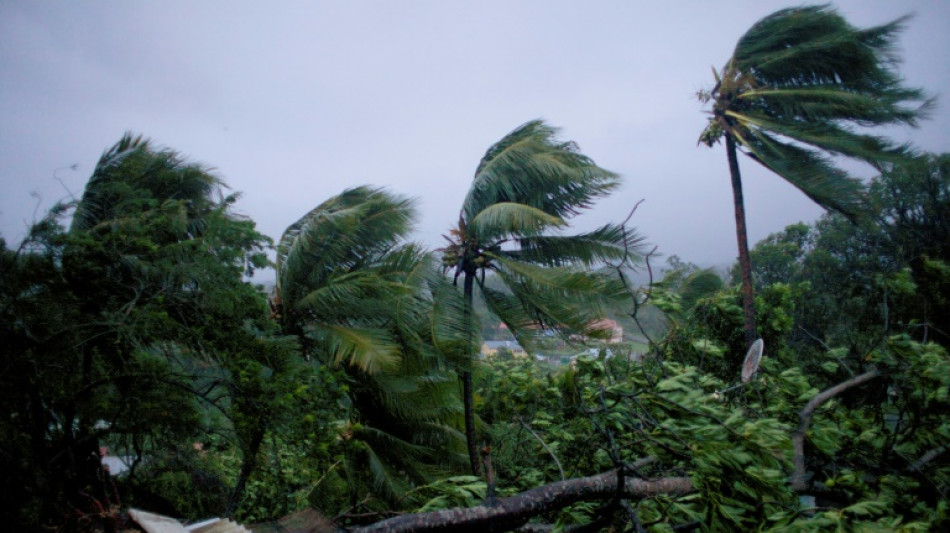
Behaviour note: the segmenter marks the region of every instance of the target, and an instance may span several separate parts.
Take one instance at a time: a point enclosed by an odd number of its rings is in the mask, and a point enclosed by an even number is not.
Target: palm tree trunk
[[[462,370],[461,375],[463,390],[463,399],[466,437],[472,475],[479,476],[479,461],[476,442],[474,414],[473,385],[471,369]],[[464,322],[466,329],[466,333],[469,337],[467,343],[472,353],[470,353],[470,364],[473,364],[477,355],[472,347],[473,299],[473,289],[475,273],[465,271],[464,276],[464,288],[465,310]]]
[[[742,284],[741,288],[744,314],[744,325],[746,346],[747,350],[757,337],[756,333],[751,261],[749,253],[741,178],[737,156],[737,152],[735,140],[731,134],[726,133],[725,138],[733,192],[737,240]]]

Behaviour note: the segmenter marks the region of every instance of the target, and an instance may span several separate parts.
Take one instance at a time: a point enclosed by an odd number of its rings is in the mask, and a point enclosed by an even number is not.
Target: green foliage
[[[337,441],[330,450],[335,460],[322,475],[326,478],[310,490],[310,500],[327,514],[357,508],[367,513],[402,505],[401,496],[418,485],[457,469],[459,444],[457,392],[448,374],[448,364],[459,360],[457,353],[466,351],[465,336],[455,312],[462,307],[459,297],[435,269],[432,258],[415,245],[403,242],[415,216],[411,201],[379,189],[359,186],[326,200],[285,231],[277,248],[278,291],[274,302],[284,331],[298,338],[306,356],[326,368],[339,370],[344,386],[341,409],[334,421]]]
[[[10,414],[0,422],[7,507],[23,513],[13,522],[28,527],[63,523],[69,505],[84,508],[90,499],[112,498],[110,483],[104,479],[98,465],[99,444],[110,445],[114,454],[130,456],[134,466],[123,486],[144,495],[136,486],[173,487],[183,483],[184,468],[168,470],[157,467],[168,450],[185,449],[200,436],[207,409],[220,409],[228,419],[239,420],[245,410],[223,390],[240,393],[241,374],[231,369],[258,340],[267,313],[263,295],[243,278],[267,263],[264,251],[270,240],[255,231],[254,223],[231,213],[236,196],[223,197],[220,180],[168,150],[154,149],[147,141],[127,135],[102,156],[79,203],[55,206],[16,250],[2,249],[4,275],[0,292],[3,335],[3,411]],[[180,513],[208,510],[196,501],[194,506],[176,509]],[[73,221],[68,232],[60,223],[71,214]]]
[[[407,496],[413,499],[421,499],[426,502],[413,512],[424,512],[459,507],[470,507],[480,504],[486,495],[486,483],[475,476],[454,476],[437,481],[413,490]]]
[[[454,271],[454,280],[463,277],[464,307],[461,311],[460,331],[467,335],[469,360],[477,354],[476,320],[474,316],[474,292],[475,286],[489,311],[507,326],[521,346],[532,351],[542,330],[556,331],[563,336],[605,337],[610,335],[597,324],[605,315],[605,303],[628,295],[618,277],[590,270],[610,260],[617,265],[640,259],[639,246],[641,239],[623,225],[608,224],[585,234],[567,235],[561,232],[570,218],[591,207],[594,201],[615,189],[620,183],[617,175],[602,168],[580,152],[575,143],[557,140],[556,129],[536,119],[520,126],[489,148],[480,162],[460,212],[458,224],[446,237],[450,244],[441,249],[443,267]],[[470,367],[460,366],[470,467],[474,474],[478,469]],[[488,271],[502,284],[498,289],[485,284]]]
[[[128,135],[102,156],[79,203],[56,205],[16,249],[0,246],[0,412],[0,469],[5,522],[17,529],[82,529],[110,518],[121,503],[191,519],[227,513],[244,522],[268,521],[312,505],[349,527],[376,516],[480,505],[492,489],[503,497],[561,480],[621,469],[625,477],[689,476],[696,492],[682,496],[651,494],[637,500],[580,501],[537,518],[556,527],[584,524],[616,530],[799,531],[924,531],[950,528],[950,361],[947,334],[950,329],[950,198],[946,155],[879,164],[883,174],[870,183],[866,217],[856,226],[836,214],[771,235],[755,248],[758,330],[767,347],[757,375],[747,383],[738,379],[745,348],[741,296],[714,272],[671,259],[669,273],[648,295],[664,334],[642,361],[625,345],[568,359],[561,368],[504,353],[484,362],[473,357],[479,326],[474,313],[476,301],[500,318],[525,347],[538,340],[537,327],[594,336],[606,304],[628,297],[627,288],[594,267],[635,258],[639,238],[613,224],[575,237],[558,233],[570,218],[615,187],[618,181],[538,121],[511,132],[485,154],[442,260],[466,281],[463,294],[437,269],[435,257],[405,240],[414,218],[411,201],[370,186],[347,190],[321,204],[287,229],[277,248],[278,287],[272,302],[245,278],[267,264],[268,239],[232,211],[236,196],[223,196],[221,180],[175,154]],[[844,135],[816,147],[869,161],[871,149],[901,153],[878,139],[765,121],[805,116],[826,121],[912,122],[922,110],[899,107],[921,97],[875,69],[898,24],[858,31],[824,7],[785,10],[762,21],[743,38],[716,91],[738,89],[738,102],[705,138],[730,133],[770,168],[781,170],[756,152],[775,134]],[[474,476],[463,476],[463,411],[453,372],[475,377],[469,404],[490,447],[495,487]],[[99,466],[99,445],[130,460],[129,473],[112,480]],[[829,69],[800,54],[813,45],[859,62]],[[803,157],[792,171],[815,171],[817,158],[770,144],[771,156]],[[857,105],[872,82],[882,84],[885,111]],[[809,89],[804,81],[853,89],[856,101],[825,88]],[[803,28],[836,41],[815,43]]]
[[[761,375],[751,384],[739,390],[691,366],[618,358],[578,358],[573,366],[550,372],[524,361],[492,361],[479,376],[479,415],[492,423],[490,435],[499,491],[503,494],[518,492],[563,478],[595,474],[622,464],[637,465],[630,475],[645,478],[687,473],[699,492],[678,498],[657,495],[632,503],[640,522],[649,530],[663,531],[695,521],[710,531],[761,530],[830,530],[839,526],[862,530],[916,530],[937,527],[946,520],[945,495],[950,488],[950,465],[940,447],[948,432],[946,388],[950,359],[936,344],[922,345],[906,337],[896,337],[872,357],[884,376],[857,390],[847,391],[820,407],[806,436],[810,489],[819,499],[818,509],[791,490],[788,481],[792,471],[792,436],[799,423],[798,412],[819,393],[799,367],[786,368],[766,355]],[[623,525],[626,514],[606,504],[586,502],[546,517],[547,521],[562,524],[586,523],[612,512],[615,526]],[[927,457],[927,469],[908,467]]]
[[[775,283],[783,283],[787,284],[797,281],[800,277],[804,259],[814,246],[814,231],[811,226],[803,223],[788,225],[783,231],[771,234],[757,243],[750,252],[754,285],[757,290]],[[731,270],[731,280],[734,285],[741,282],[741,274],[737,263]]]

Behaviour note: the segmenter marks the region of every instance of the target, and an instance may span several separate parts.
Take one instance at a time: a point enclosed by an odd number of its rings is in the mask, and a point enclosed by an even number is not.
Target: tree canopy
[[[734,188],[740,256],[731,276],[672,257],[661,271],[628,220],[574,233],[569,223],[619,186],[619,176],[600,167],[543,121],[526,122],[489,147],[477,167],[446,246],[433,252],[411,240],[416,216],[412,198],[368,184],[324,198],[285,230],[276,244],[234,209],[239,199],[213,171],[130,133],[102,154],[80,199],[57,204],[14,246],[0,239],[0,468],[3,524],[24,531],[123,531],[132,506],[189,521],[224,515],[263,531],[859,531],[935,531],[950,529],[950,155],[920,153],[864,131],[868,126],[915,123],[932,102],[897,78],[893,42],[905,19],[869,29],[854,29],[829,6],[784,9],[758,22],[742,37],[711,93],[712,115],[703,143],[725,138]],[[747,249],[737,154],[740,150],[788,180],[831,211],[814,223],[793,224]],[[880,175],[860,184],[836,165],[838,155],[874,164]],[[253,284],[252,275],[270,267],[277,272],[273,288]],[[648,280],[633,287],[630,272],[640,267]],[[749,352],[750,331],[762,340]]]

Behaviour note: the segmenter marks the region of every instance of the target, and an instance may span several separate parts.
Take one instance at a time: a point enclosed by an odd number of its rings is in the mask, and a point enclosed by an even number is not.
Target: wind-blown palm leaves
[[[737,148],[796,187],[821,206],[855,218],[861,214],[864,186],[835,164],[830,156],[844,156],[874,165],[904,157],[910,148],[863,132],[863,128],[892,124],[916,125],[917,120],[926,116],[933,103],[919,90],[904,87],[895,69],[898,61],[893,44],[906,19],[867,29],[856,29],[828,5],[783,9],[759,21],[740,39],[730,60],[717,76],[713,90],[699,92],[700,100],[712,103],[711,118],[699,141],[711,146],[725,136],[734,193],[739,259],[742,272],[747,341],[751,343],[755,336],[751,278],[739,168],[736,156]]]
[[[519,127],[489,148],[477,167],[473,181],[462,207],[457,227],[450,231],[449,245],[442,249],[444,267],[454,269],[455,280],[463,276],[466,322],[473,323],[473,289],[477,285],[489,309],[503,321],[523,346],[530,347],[540,328],[556,330],[566,334],[597,335],[596,321],[603,317],[603,297],[622,294],[622,288],[606,277],[588,271],[604,260],[620,261],[636,252],[638,238],[619,225],[607,225],[587,233],[563,235],[568,220],[617,187],[620,181],[617,175],[598,166],[572,143],[556,140],[556,130],[540,121],[531,121]],[[470,461],[473,474],[478,470],[475,442],[472,390],[470,366],[461,367]],[[484,282],[488,270],[503,284],[504,290],[492,288]],[[470,357],[474,359],[477,342],[469,341]]]
[[[316,207],[287,229],[277,246],[277,289],[285,324],[306,328],[307,336],[319,344],[317,351],[332,355],[333,361],[353,364],[370,373],[396,365],[400,346],[391,337],[387,328],[393,299],[407,293],[400,277],[405,273],[403,261],[418,261],[421,252],[411,246],[395,247],[410,231],[414,214],[410,200],[393,197],[380,190],[361,187],[348,190]]]
[[[447,281],[438,274],[431,256],[415,245],[403,243],[415,217],[412,201],[372,187],[358,187],[344,192],[322,203],[286,230],[277,247],[277,294],[274,304],[286,331],[302,336],[308,358],[344,369],[349,383],[348,405],[351,415],[341,433],[351,490],[367,487],[393,502],[411,481],[423,481],[448,460],[461,443],[461,435],[452,427],[459,414],[456,392],[437,346],[449,353],[455,343],[452,324],[439,319],[432,311],[438,293],[438,306],[459,306],[445,297]],[[355,478],[357,472],[372,473],[371,482]]]

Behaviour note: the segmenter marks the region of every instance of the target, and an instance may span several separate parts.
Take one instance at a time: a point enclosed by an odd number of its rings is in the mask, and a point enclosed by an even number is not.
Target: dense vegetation
[[[728,278],[672,257],[662,269],[626,220],[572,236],[566,222],[616,187],[618,176],[599,167],[542,121],[516,128],[485,152],[447,247],[433,252],[411,242],[414,202],[370,185],[342,191],[303,215],[275,243],[232,209],[239,198],[208,170],[129,134],[103,154],[80,199],[55,205],[17,246],[0,240],[0,467],[3,522],[21,530],[117,530],[130,506],[189,520],[225,515],[261,525],[298,511],[315,508],[326,520],[309,515],[313,528],[373,531],[498,530],[733,531],[937,531],[950,529],[950,157],[901,149],[874,160],[880,175],[838,200],[860,203],[859,217],[830,212],[814,224],[794,224],[756,244]],[[740,124],[726,120],[722,134],[768,166],[801,169],[821,162],[788,146],[766,156],[759,152],[777,132],[758,132],[759,144],[743,142]],[[766,347],[758,368],[746,365],[748,321],[743,280],[754,286],[755,329]],[[543,361],[502,350],[492,357],[477,356],[486,332],[518,340],[531,353],[559,354]],[[101,466],[101,447],[128,463],[128,471],[113,476]],[[252,283],[254,272],[274,266],[278,283],[271,289]],[[762,23],[772,25],[790,15],[836,14],[826,8],[783,11]],[[626,325],[625,340],[610,343],[605,317]],[[888,45],[897,25],[862,32]],[[810,90],[836,113],[844,96]],[[743,119],[777,111],[758,98]],[[891,103],[920,97],[920,92],[896,92]],[[651,276],[644,286],[632,285],[634,270]]]

